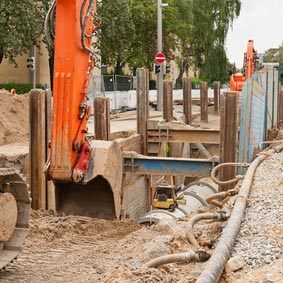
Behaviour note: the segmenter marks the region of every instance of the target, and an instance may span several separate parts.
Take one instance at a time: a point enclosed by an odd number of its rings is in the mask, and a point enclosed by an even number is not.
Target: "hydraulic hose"
[[[238,182],[241,178],[242,180],[242,176],[236,176],[236,178],[226,181],[221,181],[216,178],[216,173],[220,168],[229,166],[240,167],[247,167],[250,165],[247,163],[236,163],[232,162],[230,163],[223,163],[216,166],[215,166],[211,172],[211,177],[214,182],[219,185],[227,185],[232,184]]]
[[[54,14],[54,10],[56,6],[56,0],[53,0],[50,6],[45,18],[44,27],[45,35],[49,45],[53,47],[54,46],[54,42],[51,37],[50,34],[51,31],[52,35],[54,35],[53,28],[53,19],[52,19]],[[50,31],[49,30],[49,20],[50,22]]]
[[[283,140],[275,140],[271,141],[264,141],[260,143],[260,149],[262,145],[271,144],[282,143],[283,141]]]
[[[195,283],[214,283],[218,282],[223,270],[225,265],[228,260],[237,236],[239,232],[241,223],[243,218],[247,202],[247,200],[255,171],[261,162],[269,156],[265,154],[260,154],[251,164],[248,169],[238,196],[235,203],[231,216],[227,224],[211,257],[205,266],[203,271]],[[268,153],[272,153],[279,152],[283,149],[283,144],[282,144],[268,151]]]
[[[82,29],[81,34],[81,41],[82,47],[86,50],[91,54],[94,54],[94,51],[90,48],[86,46],[85,41],[86,34],[85,32],[86,26],[90,16],[91,16],[95,5],[95,0],[90,0],[89,3],[87,10],[86,14],[83,21],[82,19],[83,9],[86,1],[84,1],[80,12],[80,23],[82,27],[80,28]]]
[[[217,213],[203,213],[193,216],[190,220],[187,225],[186,232],[186,237],[191,244],[192,244],[194,249],[198,249],[200,248],[199,244],[196,239],[193,232],[193,227],[195,223],[201,220],[208,220],[213,219],[221,221],[226,220],[227,220],[228,216],[224,211]]]
[[[233,189],[227,191],[216,193],[210,196],[205,199],[208,204],[211,204],[216,206],[220,208],[224,207],[223,206],[223,203],[221,201],[215,200],[221,198],[221,200],[229,196],[232,196],[237,194],[237,191]]]
[[[209,259],[211,255],[204,250],[199,250],[195,252],[191,251],[184,253],[176,254],[172,254],[161,256],[157,258],[153,259],[146,263],[145,263],[143,267],[150,268],[155,268],[159,266],[164,264],[180,262],[184,263],[197,262],[203,262]]]

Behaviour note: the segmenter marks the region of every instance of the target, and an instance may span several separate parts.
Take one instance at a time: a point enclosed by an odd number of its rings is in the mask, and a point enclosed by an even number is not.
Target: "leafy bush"
[[[24,94],[29,92],[33,87],[33,85],[31,84],[15,83],[11,83],[1,84],[0,82],[0,89],[5,89],[9,91],[12,91],[10,90],[15,89],[17,94]],[[43,85],[42,84],[38,84],[37,83],[36,88],[44,89]]]
[[[194,89],[198,89],[201,81],[203,81],[201,79],[197,78],[192,78],[191,82],[192,80],[192,88]]]

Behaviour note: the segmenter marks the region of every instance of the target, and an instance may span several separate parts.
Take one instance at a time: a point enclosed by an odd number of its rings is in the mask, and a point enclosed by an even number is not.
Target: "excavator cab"
[[[175,191],[175,187],[170,185],[164,184],[160,184],[160,185],[156,187],[155,193],[153,199],[153,207],[161,209],[167,209],[172,212],[178,205],[177,200],[177,196]]]

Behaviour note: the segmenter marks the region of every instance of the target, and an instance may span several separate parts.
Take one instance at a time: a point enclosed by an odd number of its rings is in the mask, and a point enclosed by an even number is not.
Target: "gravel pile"
[[[252,268],[270,264],[283,257],[283,153],[279,153],[271,156],[261,163],[256,172],[250,194],[246,211],[246,214],[241,226],[241,230],[237,238],[234,248],[232,256],[239,256],[245,262],[246,266]]]

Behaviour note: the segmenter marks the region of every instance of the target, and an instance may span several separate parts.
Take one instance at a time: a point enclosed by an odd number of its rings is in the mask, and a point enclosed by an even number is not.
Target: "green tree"
[[[179,19],[176,23],[178,27],[176,34],[179,44],[179,50],[180,54],[176,60],[179,67],[180,72],[176,82],[181,84],[184,72],[188,72],[189,68],[194,66],[196,76],[197,70],[201,73],[202,77],[211,80],[221,77],[227,77],[227,72],[226,63],[227,61],[225,49],[225,41],[229,27],[232,25],[234,19],[239,15],[241,4],[239,0],[220,0],[216,1],[192,0],[174,0],[174,6],[178,9]]]
[[[143,67],[152,69],[155,55],[157,51],[157,1],[149,0],[141,0],[137,1],[129,0],[118,0],[114,2],[110,0],[103,0],[102,4],[99,8],[98,13],[102,21],[102,32],[97,44],[97,48],[101,50],[101,60],[102,64],[108,64],[116,67],[115,69],[116,73],[121,73],[122,68],[127,62],[132,68]],[[168,0],[170,8],[164,9],[163,32],[163,43],[164,51],[169,59],[174,59],[173,51],[176,46],[175,40],[176,26],[175,24],[177,15],[176,10],[172,4],[172,0]]]
[[[44,14],[44,10],[41,2],[30,0],[15,1],[7,0],[1,0],[0,3],[0,65],[4,57],[8,58],[9,62],[16,65],[15,56],[22,55],[28,53],[32,45],[38,44],[38,39],[40,39],[43,33]]]
[[[175,59],[179,66],[180,73],[178,78],[181,82],[184,72],[188,72],[190,66],[195,66],[200,71],[203,76],[212,80],[217,79],[212,69],[208,66],[209,62],[217,62],[217,77],[225,76],[227,59],[225,49],[225,41],[229,27],[232,25],[233,21],[239,14],[241,5],[240,0],[167,0],[169,7],[163,9],[163,51],[169,60]],[[152,69],[154,61],[154,57],[157,51],[157,0],[118,0],[114,2],[110,0],[103,0],[99,12],[103,24],[101,37],[98,43],[98,49],[101,49],[102,59],[102,64],[108,64],[116,67],[116,72],[121,71],[122,67],[127,63],[132,67],[145,67]]]
[[[195,65],[200,69],[200,76],[211,82],[215,80],[222,80],[226,78],[228,74],[227,63],[227,59],[225,49],[225,42],[229,28],[232,24],[235,18],[239,16],[240,12],[241,4],[240,0],[220,0],[216,1],[207,1],[205,9],[201,6],[202,16],[205,22],[198,26],[200,36],[197,41],[199,47],[200,53],[196,58]],[[199,0],[198,1],[203,3],[205,1]],[[194,16],[197,14],[195,11]],[[195,8],[199,10],[199,7]]]
[[[277,48],[272,48],[268,49],[268,50],[264,52],[263,61],[264,62],[270,62],[274,63],[279,62],[279,49]]]
[[[132,18],[129,10],[127,0],[118,0],[114,1],[110,0],[103,0],[98,7],[98,14],[102,22],[101,35],[98,39],[97,46],[101,53],[101,63],[104,64],[114,66],[116,74],[122,74],[122,70],[125,65],[129,60],[129,55],[131,52],[131,44],[133,40],[135,40],[134,26],[132,22]]]

